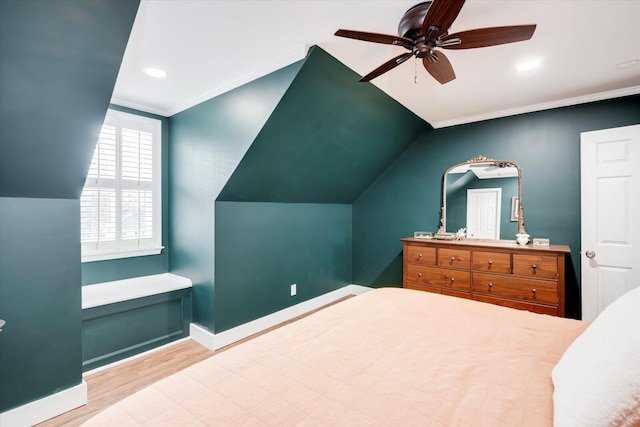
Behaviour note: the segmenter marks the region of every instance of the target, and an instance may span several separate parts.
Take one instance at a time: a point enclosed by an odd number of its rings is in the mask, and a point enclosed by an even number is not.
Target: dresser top
[[[502,249],[545,252],[562,253],[570,253],[570,246],[563,245],[535,246],[531,244],[525,245],[519,245],[516,241],[506,240],[462,239],[463,240],[446,240],[418,238],[403,238],[402,241],[408,243],[437,247],[460,247],[498,249]]]

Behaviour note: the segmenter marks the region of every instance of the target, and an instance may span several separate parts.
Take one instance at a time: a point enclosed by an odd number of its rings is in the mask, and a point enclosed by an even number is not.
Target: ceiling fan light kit
[[[401,19],[398,28],[398,36],[383,34],[341,29],[334,34],[338,36],[377,43],[401,46],[410,51],[391,59],[360,79],[361,82],[367,82],[396,67],[412,57],[421,58],[426,71],[441,84],[445,84],[455,79],[456,75],[450,62],[444,53],[436,49],[468,49],[493,46],[527,40],[531,38],[536,28],[536,24],[485,28],[464,31],[448,35],[448,30],[457,17],[466,0],[433,0],[417,4],[408,10]]]

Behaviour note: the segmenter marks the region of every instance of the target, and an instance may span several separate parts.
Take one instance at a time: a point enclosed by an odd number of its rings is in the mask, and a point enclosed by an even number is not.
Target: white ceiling
[[[393,57],[405,52],[404,48],[337,37],[332,34],[339,28],[397,35],[397,25],[404,12],[421,0],[373,1],[296,1],[142,0],[114,90],[112,102],[149,112],[169,116],[302,59],[310,45],[318,45],[360,75],[366,74]],[[537,24],[536,32],[530,41],[478,49],[445,51],[456,72],[457,79],[441,86],[417,63],[411,59],[371,82],[436,128],[555,107],[640,93],[640,65],[619,70],[617,63],[640,58],[640,1],[586,0],[467,0],[449,33],[484,27],[525,24]],[[517,62],[536,57],[542,59],[542,66],[535,71],[520,73],[514,69]],[[150,66],[164,69],[169,75],[161,80],[146,76],[141,69]]]

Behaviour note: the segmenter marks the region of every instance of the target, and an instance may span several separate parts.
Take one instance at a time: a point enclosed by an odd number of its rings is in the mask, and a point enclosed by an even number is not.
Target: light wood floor
[[[188,339],[141,357],[83,377],[88,387],[88,404],[41,423],[37,427],[73,427],[78,426],[103,410],[111,406],[117,402],[157,381],[203,360],[213,355],[226,350],[258,336],[307,316],[317,311],[352,297],[347,296],[332,303],[278,325],[214,352],[192,340]]]
[[[88,387],[88,404],[63,414],[38,425],[47,427],[62,426],[78,426],[100,412],[124,398],[163,378],[168,376],[207,358],[213,355],[212,351],[192,340],[188,339],[152,353],[146,356],[88,375],[84,377]]]

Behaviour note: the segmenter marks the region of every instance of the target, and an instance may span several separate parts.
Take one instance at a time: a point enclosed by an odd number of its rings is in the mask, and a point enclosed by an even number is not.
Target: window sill
[[[81,256],[81,263],[89,262],[111,260],[127,258],[144,256],[153,255],[157,255],[161,253],[165,246],[161,246],[159,247],[155,247],[135,250],[129,251],[124,251],[108,253],[104,253],[85,255]]]

